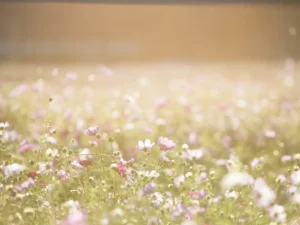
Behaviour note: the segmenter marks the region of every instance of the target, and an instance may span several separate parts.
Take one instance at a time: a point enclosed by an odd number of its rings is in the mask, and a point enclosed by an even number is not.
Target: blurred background
[[[221,61],[228,60],[234,61],[253,60],[282,60],[288,58],[298,59],[300,55],[300,4],[281,4],[277,3],[269,4],[252,4],[240,3],[185,5],[124,5],[68,3],[7,3],[1,2],[0,7],[0,61],[40,61],[47,62],[51,61],[68,62],[105,62],[183,60]]]

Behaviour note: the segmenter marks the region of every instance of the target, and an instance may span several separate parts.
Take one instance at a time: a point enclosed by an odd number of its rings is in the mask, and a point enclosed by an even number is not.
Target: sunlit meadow
[[[0,72],[0,142],[0,224],[61,225],[174,225],[221,225],[242,224],[269,225],[284,224],[295,225],[300,224],[300,172],[299,168],[300,154],[300,98],[297,77],[297,63],[292,58],[270,66],[259,64],[234,67],[225,63],[219,66],[188,63],[169,63],[145,65],[111,65],[63,66],[2,64]]]

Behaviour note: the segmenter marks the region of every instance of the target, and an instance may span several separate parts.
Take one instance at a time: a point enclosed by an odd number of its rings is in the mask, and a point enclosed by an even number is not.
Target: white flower
[[[158,192],[154,192],[154,193],[150,195],[150,199],[152,199],[151,204],[152,202],[152,205],[156,208],[160,207],[163,203],[164,201],[163,195],[162,194]]]
[[[284,155],[281,157],[281,161],[284,162],[292,161],[292,156],[290,155]]]
[[[78,201],[71,200],[67,200],[69,201],[66,201],[63,205],[68,208],[69,208],[69,211],[75,210],[79,210],[80,209],[80,205]]]
[[[51,144],[56,144],[57,142],[56,138],[52,137],[53,136],[48,136],[46,139],[47,142]]]
[[[111,213],[113,217],[119,216],[120,217],[124,215],[124,213],[122,209],[120,208],[115,208]]]
[[[275,204],[275,205],[271,207],[269,211],[269,215],[273,221],[277,222],[278,223],[284,223],[286,221],[286,217],[285,208],[283,206]]]
[[[290,186],[287,191],[289,196],[288,196],[291,201],[297,204],[300,204],[300,192],[299,192],[297,187],[295,186]]]
[[[48,148],[46,151],[46,155],[49,156],[54,157],[59,156],[58,151],[59,150],[55,149]]]
[[[190,147],[186,144],[183,144],[181,148],[184,150],[188,150],[189,148]]]
[[[231,172],[226,175],[225,176],[222,180],[221,184],[224,189],[229,189],[235,186],[239,186],[252,185],[254,180],[252,176],[245,172]]]
[[[237,199],[239,195],[238,192],[234,191],[232,191],[226,190],[225,195],[226,198],[232,198],[236,200]]]
[[[147,139],[143,142],[142,140],[139,140],[137,145],[136,148],[141,151],[147,150],[145,151],[147,151],[152,149],[155,144],[156,143],[152,143],[149,139]]]
[[[3,172],[6,177],[9,177],[13,175],[18,174],[23,171],[26,167],[23,165],[15,163],[13,163],[13,164],[5,166],[3,169]]]
[[[300,170],[296,171],[294,171],[291,175],[291,181],[293,185],[299,185],[300,183]]]
[[[7,122],[1,122],[0,124],[0,128],[4,129],[5,128],[9,127],[9,123]]]
[[[92,159],[92,155],[91,151],[87,148],[84,148],[79,154],[79,160],[82,161],[88,161]]]
[[[194,160],[192,159],[199,160],[204,154],[204,150],[202,149],[197,149],[193,150],[187,150],[187,151],[183,153],[182,158],[190,160]]]
[[[174,178],[174,183],[177,188],[181,186],[180,185],[185,181],[185,176],[182,174],[178,176],[179,177]]]
[[[253,191],[254,191],[254,198],[259,208],[266,208],[268,207],[275,201],[276,197],[275,192],[272,190],[270,188],[262,178],[259,178],[255,180]]]
[[[39,168],[38,173],[44,174],[48,174],[54,172],[53,163],[54,162],[39,162],[38,164]]]
[[[153,170],[149,171],[140,171],[136,172],[139,174],[137,175],[140,175],[151,178],[156,178],[160,176],[160,175],[157,171]]]
[[[256,165],[258,165],[265,159],[262,157],[258,158],[254,158],[251,162],[251,168],[254,169],[258,166]]]

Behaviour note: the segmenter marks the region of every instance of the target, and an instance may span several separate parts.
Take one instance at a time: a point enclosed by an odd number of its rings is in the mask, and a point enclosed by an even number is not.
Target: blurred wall
[[[0,3],[0,59],[6,59],[17,60],[21,59],[68,60],[127,60],[192,59],[216,60],[233,59],[273,59],[289,57],[300,58],[300,4],[216,4],[186,5],[114,5],[59,3]]]

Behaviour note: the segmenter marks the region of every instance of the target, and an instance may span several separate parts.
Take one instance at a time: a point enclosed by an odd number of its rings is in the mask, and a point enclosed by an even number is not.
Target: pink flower
[[[29,150],[33,150],[33,149],[37,148],[37,146],[33,144],[24,144],[20,146],[18,150],[19,153],[23,153],[29,151]]]
[[[17,190],[21,192],[22,191],[31,187],[35,184],[35,181],[31,178],[27,179],[29,180],[24,181],[21,185],[17,185],[16,188]]]
[[[230,148],[232,144],[232,138],[229,136],[224,136],[222,140],[222,143],[225,148]]]
[[[62,225],[87,225],[87,218],[85,213],[79,210],[72,210],[68,215],[65,220],[60,224]]]
[[[276,132],[272,130],[269,130],[265,132],[265,136],[269,138],[274,138],[276,136]]]
[[[120,176],[124,177],[126,173],[126,169],[128,169],[125,167],[127,166],[120,162],[115,163],[117,164],[117,171]]]
[[[59,170],[57,173],[58,177],[62,180],[67,180],[69,176],[67,172],[64,170]]]
[[[161,149],[162,150],[164,151],[171,150],[175,147],[175,143],[171,140],[167,139],[169,138],[164,137],[160,137],[158,140],[158,143]]]
[[[87,129],[86,134],[89,136],[95,136],[99,130],[99,127],[97,126],[93,126],[91,127],[90,127]]]

